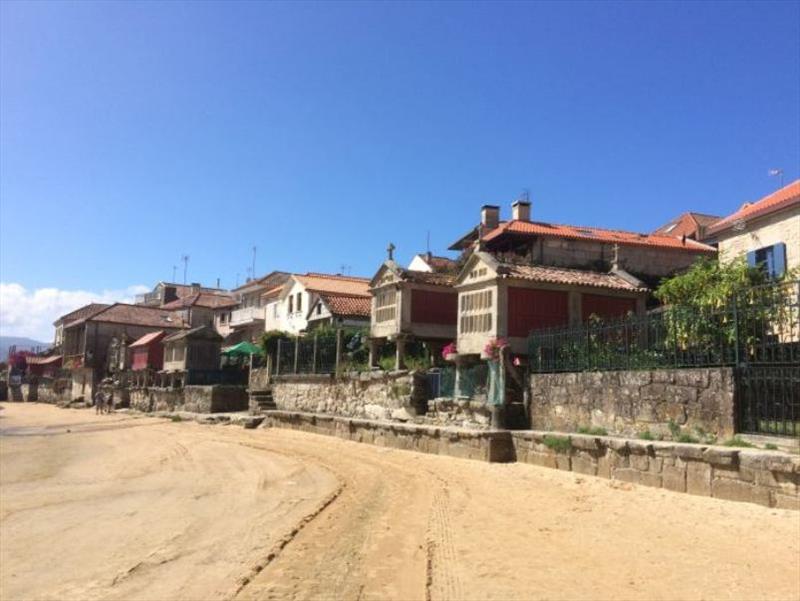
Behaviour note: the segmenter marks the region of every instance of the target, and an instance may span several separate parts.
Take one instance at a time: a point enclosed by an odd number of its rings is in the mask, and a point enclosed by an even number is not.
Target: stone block
[[[572,458],[572,471],[583,474],[594,476],[598,474],[598,464],[591,456],[585,453],[580,453]]]
[[[773,498],[772,506],[781,509],[786,509],[800,511],[800,497],[796,495],[787,494],[774,491],[772,492]]]
[[[592,451],[596,452],[600,447],[600,441],[598,438],[590,436],[577,434],[572,434],[570,437],[573,448],[574,447],[581,450]]]
[[[662,486],[666,489],[678,492],[686,492],[686,471],[685,467],[665,466],[662,473]]]
[[[769,489],[748,483],[726,478],[714,478],[712,482],[712,497],[736,501],[755,503],[767,506],[770,506],[770,498]]]
[[[698,461],[690,461],[686,463],[686,492],[697,495],[711,496],[711,489],[712,467],[704,462]]]
[[[558,454],[556,457],[556,468],[560,470],[571,471],[572,466],[571,465],[571,457],[566,455]]]
[[[662,487],[662,476],[663,475],[649,472],[644,472],[640,474],[640,479],[639,483],[643,485],[648,486],[659,488]]]
[[[693,444],[677,444],[673,446],[673,451],[676,456],[685,459],[701,460],[706,447]]]
[[[635,454],[631,454],[629,458],[630,464],[631,467],[638,470],[643,472],[649,470],[650,459],[647,455]]]
[[[709,447],[703,453],[703,460],[708,463],[717,466],[738,466],[738,458],[739,454],[738,450],[732,449],[725,449],[718,447]]]
[[[637,454],[638,455],[649,455],[654,453],[654,448],[652,444],[646,442],[640,441],[629,440],[627,444],[631,455]]]
[[[635,469],[627,468],[617,468],[612,471],[612,477],[613,479],[636,484],[640,483],[640,479],[642,473]]]

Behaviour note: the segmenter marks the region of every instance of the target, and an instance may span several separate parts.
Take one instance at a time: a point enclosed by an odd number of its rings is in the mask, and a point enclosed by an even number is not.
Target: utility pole
[[[184,264],[183,282],[184,286],[187,282],[187,273],[188,269],[189,255],[185,254],[181,256],[181,260]]]

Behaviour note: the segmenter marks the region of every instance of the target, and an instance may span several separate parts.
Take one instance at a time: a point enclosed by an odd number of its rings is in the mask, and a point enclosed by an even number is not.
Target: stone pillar
[[[404,358],[405,354],[406,337],[398,336],[395,343],[396,345],[396,350],[395,369],[400,370],[405,368]]]
[[[368,342],[369,350],[369,356],[368,363],[370,368],[377,366],[380,355],[380,350],[383,343],[383,339],[375,338],[370,338]]]

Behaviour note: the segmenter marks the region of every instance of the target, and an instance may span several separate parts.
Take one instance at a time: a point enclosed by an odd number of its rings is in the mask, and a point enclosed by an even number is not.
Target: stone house
[[[218,288],[205,287],[198,283],[186,284],[180,284],[165,282],[157,282],[152,291],[142,294],[136,296],[134,304],[155,307],[160,307],[181,298],[199,293],[212,294],[227,294],[226,290]]]
[[[214,294],[199,292],[175,300],[166,304],[161,308],[177,312],[189,327],[198,327],[204,325],[210,326],[222,334],[218,329],[219,325],[226,325],[227,321],[224,317],[217,319],[217,315],[224,316],[240,304],[231,294]]]
[[[184,329],[186,325],[180,316],[174,312],[151,306],[116,303],[89,313],[78,319],[64,324],[62,348],[63,366],[72,371],[73,385],[72,398],[82,397],[86,399],[90,398],[94,391],[94,384],[107,374],[111,350],[122,341],[133,341],[151,332],[163,330],[169,333]]]
[[[215,328],[225,339],[226,344],[234,344],[244,341],[257,342],[265,330],[265,310],[266,300],[261,297],[266,292],[281,286],[288,281],[290,274],[285,272],[273,271],[263,277],[249,281],[233,290],[232,295],[238,303],[234,308],[227,307],[215,310]]]
[[[453,285],[458,294],[457,349],[459,355],[480,355],[487,342],[496,337],[508,340],[511,352],[517,354],[527,354],[528,335],[532,330],[584,322],[594,315],[604,318],[620,317],[630,313],[640,314],[644,312],[649,289],[639,280],[618,267],[603,272],[503,261],[485,251],[476,251],[470,257]]]
[[[401,267],[391,258],[382,264],[370,282],[371,305],[370,316],[370,362],[374,364],[381,344],[385,341],[396,342],[397,368],[401,368],[405,344],[412,340],[419,340],[425,343],[432,355],[439,353],[444,345],[454,340],[456,335],[458,293],[453,287],[456,280],[455,262],[422,262],[417,255],[407,269]],[[415,270],[410,268],[414,263],[426,270]]]
[[[720,220],[709,228],[708,233],[717,240],[721,260],[726,261],[745,256],[750,265],[762,265],[772,277],[780,277],[787,271],[800,266],[800,180],[796,180],[783,188],[755,202],[742,205],[737,211]]]
[[[685,212],[652,232],[655,235],[664,235],[671,236],[682,239],[683,237],[704,242],[709,244],[708,233],[708,228],[721,219],[719,216],[710,215],[694,212]]]
[[[531,202],[517,201],[512,204],[512,219],[505,221],[499,220],[500,210],[497,205],[484,205],[481,210],[481,223],[451,245],[450,250],[458,250],[467,255],[478,247],[496,256],[499,260],[591,271],[606,272],[611,268],[612,261],[616,259],[617,265],[649,286],[654,287],[661,279],[687,269],[698,257],[716,257],[716,248],[692,239],[659,234],[645,234],[600,228],[564,225],[531,220]]]
[[[53,324],[55,329],[54,342],[54,349],[60,350],[63,343],[64,326],[98,312],[110,306],[109,304],[95,303],[90,303],[58,318]]]
[[[322,326],[329,326],[339,328],[354,328],[369,327],[371,302],[369,297],[321,292],[309,309],[307,317],[307,327],[309,331]]]
[[[222,337],[209,326],[200,326],[173,333],[163,338],[164,352],[163,372],[180,377],[184,383],[191,383],[193,375],[197,372],[217,372],[220,368]]]

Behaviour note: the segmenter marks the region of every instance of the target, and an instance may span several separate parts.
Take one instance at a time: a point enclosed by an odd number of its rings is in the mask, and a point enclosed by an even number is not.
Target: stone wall
[[[520,431],[512,433],[517,461],[675,491],[745,502],[786,509],[800,509],[800,457],[778,452],[738,449],[726,447],[629,440],[619,438],[578,435],[561,435],[543,432]]]
[[[646,371],[618,371],[542,374],[532,374],[530,383],[532,427],[537,430],[574,431],[581,427],[602,427],[611,433],[635,437],[643,431],[649,431],[656,437],[670,438],[676,426],[684,433],[701,438],[709,436],[725,439],[734,434],[734,377],[732,368],[696,368]]]
[[[438,398],[428,401],[428,410],[424,418],[424,423],[474,429],[488,429],[491,425],[491,406],[484,402],[467,400],[466,399]]]
[[[38,402],[56,404],[67,404],[71,400],[72,384],[71,380],[55,380],[42,378],[38,383],[22,384],[20,387],[21,400],[29,402]]]
[[[339,377],[328,375],[297,375],[275,376],[271,384],[272,398],[278,410],[283,410],[374,419],[393,419],[408,420],[426,411],[427,396],[424,375],[415,373],[375,371],[349,374]]]
[[[166,411],[186,411],[200,413],[235,412],[247,410],[248,400],[246,389],[241,386],[219,385],[211,386],[186,386],[182,388],[131,388],[129,392],[130,407],[143,412]]]

